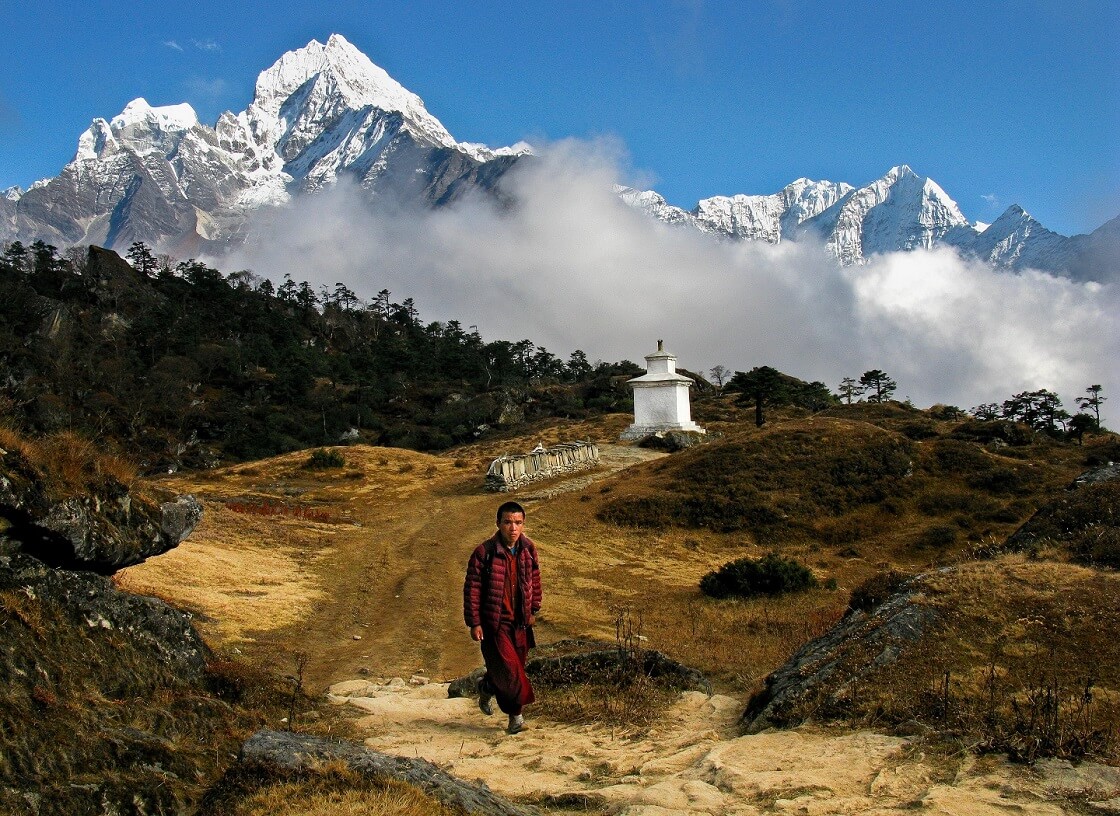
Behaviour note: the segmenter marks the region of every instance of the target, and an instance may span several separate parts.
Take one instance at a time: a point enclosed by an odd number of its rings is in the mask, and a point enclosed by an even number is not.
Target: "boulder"
[[[454,778],[433,764],[423,759],[392,756],[348,742],[334,741],[302,734],[264,729],[257,732],[243,745],[240,762],[292,771],[312,771],[326,764],[340,762],[353,771],[367,777],[395,779],[417,787],[450,808],[468,814],[482,814],[497,816],[532,816],[539,811],[533,808],[516,805],[495,794],[484,784],[473,784]]]
[[[191,625],[190,616],[156,599],[131,595],[116,589],[109,578],[91,573],[54,569],[22,552],[0,553],[0,677],[4,678],[0,709],[4,745],[0,767],[0,812],[10,814],[82,813],[97,816],[126,813],[191,813],[218,759],[234,749],[234,710],[208,692],[207,649]]]
[[[0,518],[5,521],[5,550],[19,549],[52,566],[109,574],[174,548],[187,537],[201,518],[202,507],[193,496],[174,497],[163,501],[153,496],[133,493],[123,484],[110,477],[102,477],[81,492],[58,490],[19,451],[0,451]]]
[[[908,646],[918,641],[937,622],[937,612],[922,602],[919,577],[910,581],[883,603],[869,610],[853,609],[835,626],[823,635],[807,643],[782,666],[766,678],[764,689],[751,699],[739,722],[745,733],[757,733],[767,728],[796,726],[818,711],[842,708],[848,692],[870,673],[897,660]]]

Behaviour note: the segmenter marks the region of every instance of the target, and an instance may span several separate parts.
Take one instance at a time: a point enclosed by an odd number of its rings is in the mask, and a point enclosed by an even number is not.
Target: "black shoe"
[[[524,725],[524,717],[520,714],[515,715],[510,715],[506,733],[515,734],[521,731]]]
[[[478,695],[479,693],[478,703],[479,709],[487,716],[493,715],[494,711],[493,702],[493,695],[486,691],[484,679],[480,679],[477,685]]]

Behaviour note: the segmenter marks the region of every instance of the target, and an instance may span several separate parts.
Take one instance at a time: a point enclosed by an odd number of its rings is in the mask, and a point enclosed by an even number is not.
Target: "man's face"
[[[512,547],[517,541],[521,535],[525,522],[524,514],[519,512],[504,512],[502,515],[498,525],[501,537],[504,543],[508,546]]]

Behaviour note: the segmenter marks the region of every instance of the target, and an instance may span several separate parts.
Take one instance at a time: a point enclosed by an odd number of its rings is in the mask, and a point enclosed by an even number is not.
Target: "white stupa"
[[[621,439],[636,439],[661,432],[678,431],[705,433],[703,429],[691,420],[690,412],[689,389],[693,384],[693,380],[676,372],[676,356],[664,350],[662,340],[657,340],[657,351],[645,357],[647,364],[647,373],[627,381],[633,390],[635,422],[622,434]]]

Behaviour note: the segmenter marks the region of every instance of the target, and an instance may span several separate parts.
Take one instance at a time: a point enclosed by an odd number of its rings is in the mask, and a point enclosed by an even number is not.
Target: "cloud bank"
[[[384,288],[396,302],[412,297],[424,322],[455,320],[478,329],[486,341],[528,339],[563,359],[580,348],[592,359],[642,361],[661,338],[683,368],[704,373],[716,363],[737,371],[765,364],[806,380],[820,380],[835,391],[842,378],[879,367],[898,382],[897,398],[910,398],[919,408],[942,402],[968,408],[984,402],[1001,402],[1019,391],[1047,388],[1058,393],[1072,413],[1088,385],[1102,383],[1106,397],[1120,388],[1120,293],[1115,285],[1083,284],[1034,272],[1007,274],[961,258],[949,249],[882,255],[859,267],[840,268],[821,246],[807,242],[772,244],[721,241],[691,230],[666,226],[622,204],[612,193],[623,163],[616,144],[569,141],[551,146],[537,162],[522,164],[506,178],[506,189],[519,203],[504,212],[478,197],[435,211],[386,212],[369,207],[360,191],[344,183],[259,219],[245,247],[221,262],[223,269],[249,268],[280,283],[285,275],[331,289],[341,281],[367,300]]]

